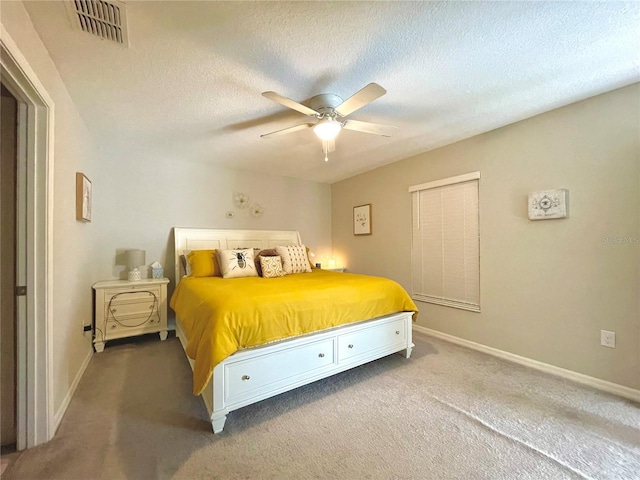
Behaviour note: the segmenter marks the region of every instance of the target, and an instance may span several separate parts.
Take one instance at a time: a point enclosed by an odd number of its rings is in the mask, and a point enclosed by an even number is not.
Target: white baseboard
[[[87,355],[83,361],[80,368],[69,389],[59,409],[55,414],[54,419],[54,436],[58,428],[76,390],[81,379],[85,372],[94,353],[92,346]]]
[[[465,347],[491,355],[514,363],[557,376],[609,393],[640,403],[640,390],[635,389],[593,377],[524,357],[508,352],[474,342],[458,337],[414,324],[413,330],[434,337]]]

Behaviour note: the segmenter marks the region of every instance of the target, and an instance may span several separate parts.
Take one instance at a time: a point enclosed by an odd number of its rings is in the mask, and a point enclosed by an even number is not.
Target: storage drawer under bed
[[[352,332],[344,334],[338,336],[338,362],[343,363],[349,361],[354,360],[363,355],[367,356],[380,350],[385,350],[406,344],[406,334],[407,322],[403,319],[398,319],[393,321],[384,323],[379,325],[374,325]]]
[[[227,363],[224,367],[225,397],[225,403],[232,403],[263,394],[276,389],[285,384],[305,379],[315,375],[324,369],[333,367],[336,359],[334,339],[330,338],[315,342],[290,348],[268,356],[264,355],[236,362]],[[287,372],[286,377],[281,374]]]

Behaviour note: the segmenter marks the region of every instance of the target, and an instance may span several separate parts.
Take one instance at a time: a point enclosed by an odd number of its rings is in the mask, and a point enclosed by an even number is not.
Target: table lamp
[[[145,257],[146,252],[143,250],[137,249],[126,251],[126,264],[130,269],[128,273],[128,281],[141,281],[141,273],[137,266],[145,265]]]

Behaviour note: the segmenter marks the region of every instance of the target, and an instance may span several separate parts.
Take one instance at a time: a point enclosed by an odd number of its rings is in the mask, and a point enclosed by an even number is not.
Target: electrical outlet
[[[603,330],[601,330],[601,346],[603,346],[611,348],[615,348],[615,332]]]

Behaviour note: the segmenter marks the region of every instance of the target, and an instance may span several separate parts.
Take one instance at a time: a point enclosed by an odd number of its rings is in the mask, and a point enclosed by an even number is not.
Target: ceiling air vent
[[[96,36],[104,40],[112,41],[124,46],[129,46],[128,38],[126,16],[125,4],[114,0],[74,0],[65,2],[72,23],[75,28]]]

